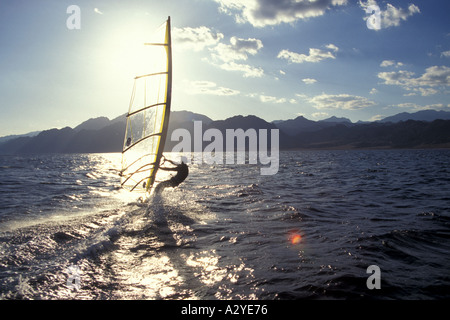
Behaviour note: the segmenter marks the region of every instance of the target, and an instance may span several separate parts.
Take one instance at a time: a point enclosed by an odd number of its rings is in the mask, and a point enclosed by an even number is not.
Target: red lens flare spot
[[[290,240],[291,244],[296,245],[294,244],[299,244],[301,242],[302,238],[300,234],[293,234],[290,236]]]

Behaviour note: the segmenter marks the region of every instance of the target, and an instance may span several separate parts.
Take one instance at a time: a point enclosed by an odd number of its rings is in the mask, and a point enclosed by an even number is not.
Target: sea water
[[[0,298],[7,299],[352,299],[450,299],[450,150],[281,151],[278,174],[261,176],[259,165],[241,164],[228,165],[190,164],[190,177],[176,189],[167,189],[160,195],[141,204],[137,195],[121,189],[119,180],[120,154],[29,155],[0,157]],[[369,287],[370,265],[378,268],[379,288]]]

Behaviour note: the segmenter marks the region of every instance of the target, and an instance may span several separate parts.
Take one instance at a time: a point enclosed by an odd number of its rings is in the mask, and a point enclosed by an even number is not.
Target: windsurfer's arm
[[[171,160],[167,159],[164,160],[167,161],[174,165],[178,165],[176,163]]]
[[[171,171],[178,171],[178,168],[177,167],[171,168],[159,167],[160,170]]]
[[[168,159],[163,156],[163,160],[160,167],[159,168],[159,169],[167,171],[177,171],[177,170],[176,166],[175,168],[171,168],[163,167],[161,166],[167,161],[174,165],[175,165],[177,164],[172,161]]]

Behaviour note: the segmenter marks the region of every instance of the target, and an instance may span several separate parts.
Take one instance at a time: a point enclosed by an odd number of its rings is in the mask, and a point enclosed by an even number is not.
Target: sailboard
[[[172,79],[172,54],[170,16],[167,21],[163,23],[153,35],[151,41],[143,44],[147,52],[143,64],[143,73],[135,77],[130,101],[122,153],[121,186],[131,191],[151,192],[163,153],[169,122],[171,101]]]

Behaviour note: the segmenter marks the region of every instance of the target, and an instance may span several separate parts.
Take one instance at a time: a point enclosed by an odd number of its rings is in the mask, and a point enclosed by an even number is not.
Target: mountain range
[[[175,111],[171,113],[168,135],[165,151],[170,151],[179,141],[170,141],[171,133],[178,128],[183,128],[193,134],[194,126],[194,121],[202,121],[202,129],[216,128],[224,134],[226,129],[280,129],[280,150],[305,149],[406,148],[450,148],[450,112],[429,110],[413,113],[401,113],[375,122],[363,123],[352,123],[349,119],[333,117],[324,120],[316,121],[309,120],[301,116],[293,119],[268,122],[255,116],[236,116],[222,120],[213,120],[203,115],[187,111]],[[121,152],[123,143],[126,121],[125,114],[111,120],[105,117],[90,119],[73,128],[67,127],[60,129],[53,129],[16,136],[9,136],[0,138],[0,154],[61,153],[88,153]]]

